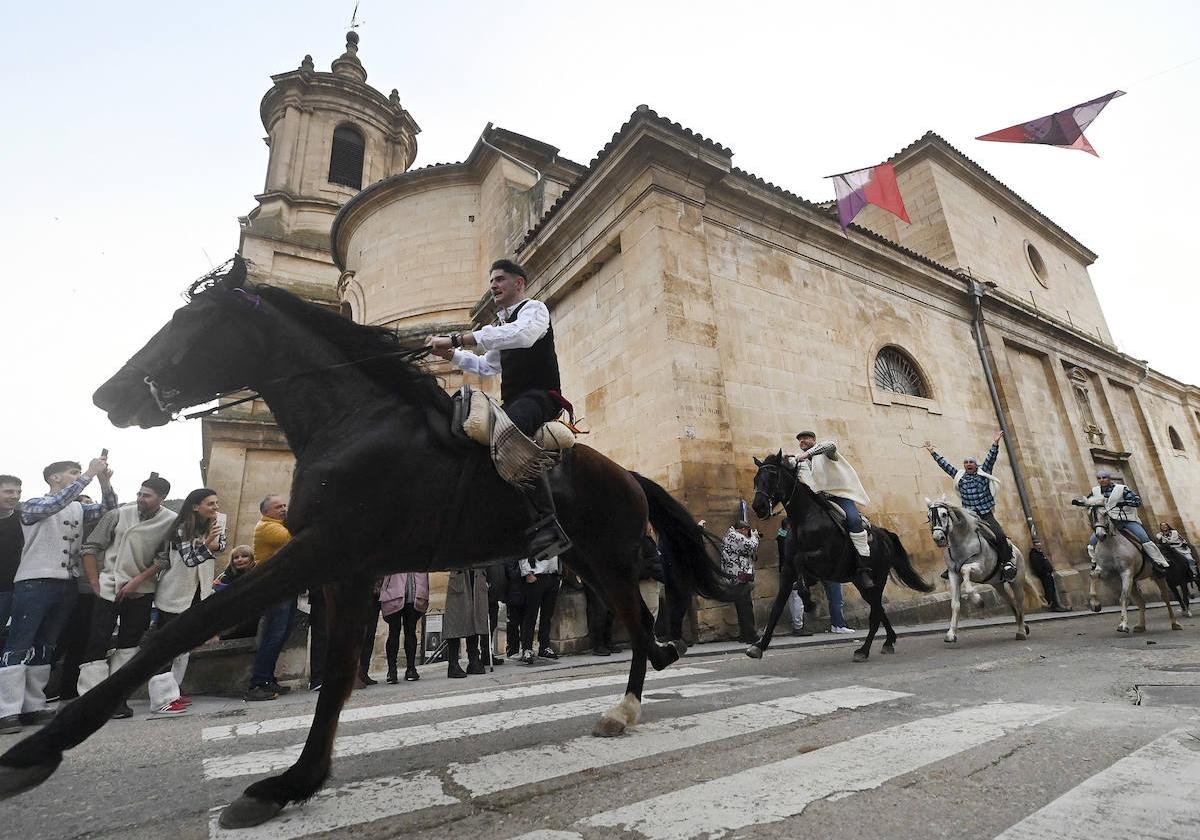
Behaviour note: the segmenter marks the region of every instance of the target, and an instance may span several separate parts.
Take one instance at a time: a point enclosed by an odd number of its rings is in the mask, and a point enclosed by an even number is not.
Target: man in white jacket
[[[813,489],[824,493],[845,512],[848,533],[858,556],[857,571],[857,585],[863,590],[875,588],[869,566],[870,550],[868,537],[857,505],[869,505],[870,501],[856,472],[831,439],[818,444],[815,432],[802,431],[796,435],[801,450],[796,456],[798,478]]]

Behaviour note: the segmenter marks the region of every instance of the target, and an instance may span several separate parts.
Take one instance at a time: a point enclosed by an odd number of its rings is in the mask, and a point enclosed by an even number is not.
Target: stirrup
[[[572,543],[559,523],[555,515],[549,515],[534,523],[525,533],[531,537],[531,543],[528,560],[532,564],[560,556],[572,548]],[[536,538],[538,534],[543,533],[547,529],[553,529],[553,540],[546,545],[534,551],[532,547],[532,539]]]

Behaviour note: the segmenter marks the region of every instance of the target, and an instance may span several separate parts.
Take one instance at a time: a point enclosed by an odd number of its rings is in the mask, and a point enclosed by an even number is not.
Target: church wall
[[[957,265],[954,246],[942,204],[933,167],[929,161],[919,160],[896,172],[897,180],[911,224],[907,224],[891,213],[869,204],[855,219],[855,223],[871,229],[892,241],[947,266]]]
[[[469,183],[444,185],[403,195],[367,216],[353,229],[347,250],[347,269],[355,272],[355,280],[364,292],[364,311],[355,314],[363,323],[387,323],[403,328],[434,319],[439,323],[466,324],[470,319],[470,310],[485,289],[480,277],[479,260],[480,214],[478,186]]]
[[[1200,440],[1188,416],[1189,408],[1182,403],[1178,394],[1156,388],[1143,386],[1138,392],[1146,416],[1148,429],[1155,444],[1163,475],[1172,495],[1171,499],[1160,504],[1161,515],[1190,537],[1200,540],[1200,475],[1195,466],[1200,448]],[[1167,427],[1174,427],[1184,448],[1180,451],[1172,447]],[[1157,530],[1159,520],[1144,523],[1152,531]]]
[[[1017,217],[1005,204],[954,174],[937,162],[929,162],[934,171],[941,204],[952,236],[956,260],[950,266],[970,271],[977,279],[995,282],[1001,290],[1109,344],[1112,339],[1085,263],[1038,227]],[[1025,241],[1032,244],[1044,259],[1045,286],[1038,280],[1026,254]]]

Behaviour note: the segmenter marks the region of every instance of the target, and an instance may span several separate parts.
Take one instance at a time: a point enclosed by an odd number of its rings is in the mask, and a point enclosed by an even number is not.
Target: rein
[[[317,367],[268,380],[264,385],[270,385],[283,383],[302,376],[350,367],[385,358],[407,358],[411,361],[419,361],[432,353],[429,347],[405,349],[389,353],[374,355],[353,361]],[[222,405],[182,415],[182,419],[188,420],[212,415],[219,411],[261,398],[261,393],[255,392],[250,395]],[[160,396],[159,386],[149,374],[144,380],[162,411],[170,411],[169,402],[165,404]],[[218,393],[199,401],[204,402],[222,398],[244,390],[240,388],[234,390]],[[176,395],[178,391],[166,391],[167,400]]]

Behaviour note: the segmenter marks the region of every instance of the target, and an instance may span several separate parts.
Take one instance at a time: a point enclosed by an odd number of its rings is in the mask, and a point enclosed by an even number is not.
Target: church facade
[[[752,493],[753,458],[791,447],[801,427],[837,441],[865,481],[873,521],[896,531],[928,580],[942,569],[940,554],[928,536],[924,498],[953,492],[948,478],[919,445],[929,438],[950,461],[983,456],[998,428],[1008,431],[996,472],[1001,481],[997,517],[1024,551],[1035,528],[1073,599],[1085,585],[1087,524],[1069,500],[1088,491],[1100,466],[1117,472],[1146,499],[1141,518],[1151,532],[1165,519],[1189,535],[1200,529],[1200,475],[1191,467],[1200,449],[1200,389],[1171,379],[1115,348],[1087,270],[1097,255],[943,139],[930,132],[891,157],[912,224],[871,207],[844,233],[831,206],[807,201],[734,166],[731,150],[640,106],[587,166],[562,158],[554,146],[488,125],[463,162],[411,169],[403,139],[368,145],[361,189],[343,196],[335,215],[319,211],[330,238],[313,242],[313,272],[302,279],[266,268],[267,282],[309,282],[353,319],[418,335],[468,328],[492,317],[484,293],[488,264],[498,256],[514,257],[529,270],[532,293],[552,309],[565,394],[591,431],[585,442],[661,483],[720,532]],[[253,487],[262,468],[279,487],[289,461],[274,445],[254,448],[271,434],[262,414],[246,419],[242,473],[229,458],[221,479]],[[727,636],[734,628],[731,608],[701,605],[696,616],[701,637]],[[932,617],[945,605],[943,590],[926,597],[893,587],[891,602]],[[774,594],[775,551],[765,539],[756,598]],[[407,138],[402,112],[394,96],[392,138]],[[206,448],[210,485],[222,492],[214,458]],[[329,150],[336,120],[319,126]],[[274,244],[274,266],[295,266]],[[769,539],[779,524],[757,524]]]

